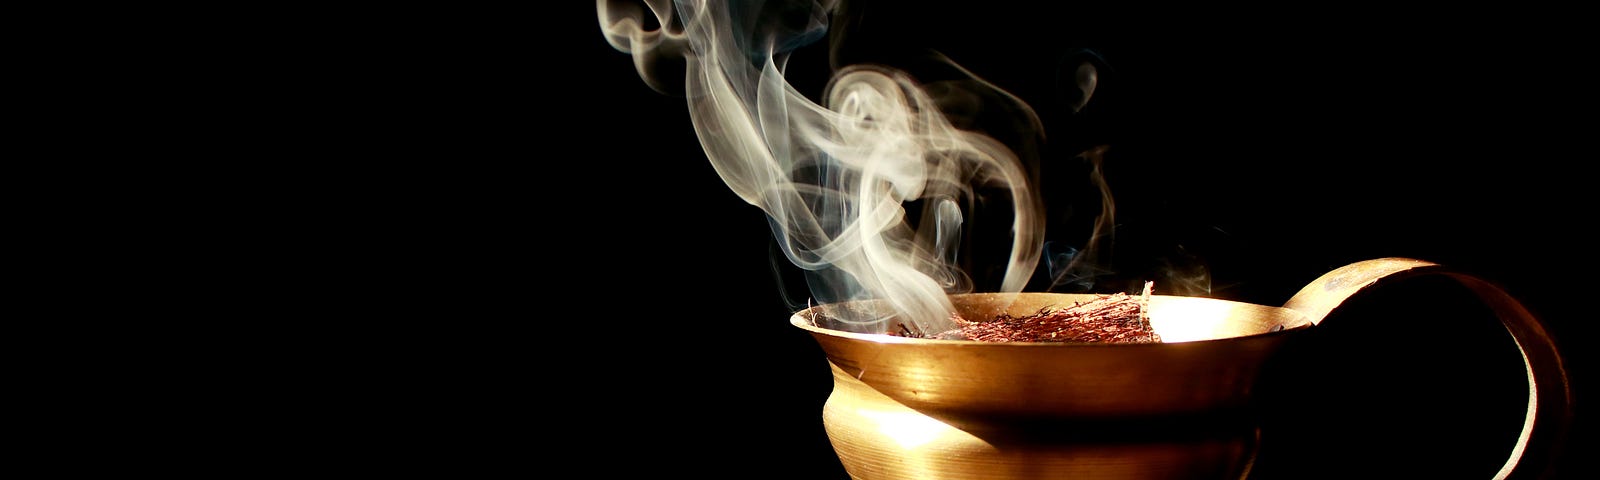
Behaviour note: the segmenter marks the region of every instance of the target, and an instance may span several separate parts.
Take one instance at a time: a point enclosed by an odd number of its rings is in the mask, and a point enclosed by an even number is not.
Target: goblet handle
[[[1437,274],[1452,277],[1473,292],[1495,313],[1513,337],[1522,355],[1527,374],[1529,398],[1522,430],[1510,456],[1494,478],[1498,480],[1512,478],[1538,478],[1547,465],[1532,461],[1521,470],[1517,469],[1522,460],[1550,458],[1565,442],[1572,416],[1572,394],[1566,370],[1553,337],[1521,303],[1496,285],[1471,275],[1451,270],[1436,263],[1406,258],[1381,258],[1356,262],[1328,272],[1301,289],[1283,306],[1304,313],[1312,323],[1319,324],[1326,315],[1356,293],[1382,280]]]

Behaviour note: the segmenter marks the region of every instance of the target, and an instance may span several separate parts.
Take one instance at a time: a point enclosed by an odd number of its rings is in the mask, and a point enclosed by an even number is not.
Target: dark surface
[[[347,373],[368,383],[329,382],[329,389],[384,401],[349,401],[351,444],[378,444],[371,462],[438,471],[570,468],[623,477],[683,474],[705,478],[843,478],[819,417],[831,384],[825,359],[808,336],[787,324],[787,313],[806,300],[772,245],[763,214],[728,192],[704,159],[680,96],[653,92],[638,78],[628,57],[604,43],[590,7],[541,12],[405,12],[389,23],[358,15],[374,31],[335,42],[350,49],[321,49],[312,70],[335,80],[312,92],[329,101],[302,126],[309,131],[337,131],[343,141],[318,153],[351,159],[326,173],[329,182],[361,187],[306,208],[339,260],[317,285],[361,287],[348,312],[383,304],[385,329],[405,332],[398,341],[365,340],[379,352]],[[1351,262],[1390,255],[1440,262],[1500,284],[1536,313],[1562,342],[1581,409],[1588,395],[1590,340],[1580,335],[1592,296],[1591,183],[1579,167],[1591,156],[1589,84],[1581,81],[1572,12],[1471,11],[1412,13],[1357,8],[1299,13],[1268,11],[1110,12],[1085,7],[1042,13],[983,1],[984,8],[939,11],[929,2],[883,2],[879,34],[935,48],[1035,105],[1046,124],[1056,172],[1072,172],[1070,152],[1110,144],[1105,162],[1117,203],[1118,272],[1133,279],[1167,259],[1197,260],[1210,272],[1210,297],[1277,305],[1320,274]],[[1432,478],[1483,478],[1493,471],[1519,416],[1516,351],[1461,291],[1425,281],[1353,303],[1331,320],[1321,345],[1303,350],[1264,397],[1284,401],[1266,416],[1261,478],[1354,478],[1368,457]],[[1109,67],[1090,110],[1077,116],[1061,108],[1055,76],[1057,63],[1081,58],[1085,48]],[[1563,456],[1557,478],[1582,478],[1588,459]],[[1066,242],[1081,234],[1081,216],[1046,235]],[[1086,186],[1069,176],[1048,188],[1075,191]],[[825,63],[803,52],[792,68]],[[809,73],[796,86],[815,87],[825,75]],[[1582,409],[1574,434],[1591,437]]]

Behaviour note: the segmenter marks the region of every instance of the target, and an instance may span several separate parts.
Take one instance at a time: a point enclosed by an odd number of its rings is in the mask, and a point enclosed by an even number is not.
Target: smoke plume
[[[980,131],[958,128],[949,113],[980,88],[983,96],[1011,97],[971,73],[963,88],[928,88],[906,72],[882,65],[849,65],[837,69],[816,102],[786,81],[786,65],[794,50],[827,38],[837,0],[780,1],[652,0],[633,2],[597,0],[601,32],[614,48],[631,55],[643,81],[663,93],[681,89],[705,155],[727,186],[743,200],[767,213],[775,239],[790,262],[806,271],[813,297],[823,303],[869,300],[882,308],[852,309],[844,320],[855,331],[879,332],[902,327],[920,335],[954,329],[948,294],[971,291],[974,284],[958,258],[978,191],[1001,192],[1011,207],[1009,251],[998,290],[1020,292],[1033,274],[1043,246],[1042,207],[1028,170],[1011,147]],[[1030,109],[1016,101],[1024,121],[1036,122]]]

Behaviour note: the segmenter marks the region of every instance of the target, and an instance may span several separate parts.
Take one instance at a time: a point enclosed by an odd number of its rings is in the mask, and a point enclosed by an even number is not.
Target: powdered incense
[[[1161,337],[1151,329],[1147,310],[1153,282],[1146,282],[1143,293],[1137,298],[1124,293],[1098,295],[1095,299],[1063,308],[1045,308],[1036,313],[1021,317],[1002,314],[988,321],[972,321],[956,315],[952,318],[958,324],[958,329],[936,335],[931,338],[960,339],[988,342],[1065,342],[1088,343],[1161,343]]]

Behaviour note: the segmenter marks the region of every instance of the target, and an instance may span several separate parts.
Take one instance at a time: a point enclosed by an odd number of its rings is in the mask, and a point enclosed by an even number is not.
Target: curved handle
[[[1511,478],[1538,478],[1542,471],[1515,470],[1523,458],[1538,459],[1552,458],[1565,441],[1572,416],[1572,395],[1566,368],[1559,354],[1553,337],[1521,303],[1494,284],[1470,275],[1450,270],[1436,263],[1406,258],[1383,258],[1353,263],[1326,273],[1295,294],[1284,306],[1305,314],[1313,324],[1319,324],[1326,315],[1356,293],[1384,279],[1396,279],[1428,274],[1441,274],[1453,278],[1473,292],[1492,309],[1513,337],[1522,355],[1527,374],[1529,396],[1526,414],[1520,435],[1506,463],[1495,476],[1496,480]]]

